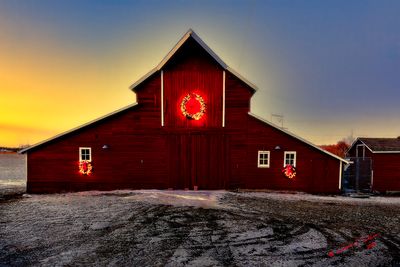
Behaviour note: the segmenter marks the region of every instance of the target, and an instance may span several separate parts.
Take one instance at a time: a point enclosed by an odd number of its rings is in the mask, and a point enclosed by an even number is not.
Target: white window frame
[[[357,159],[359,157],[361,157],[358,152],[359,152],[359,147],[362,147],[363,148],[362,153],[362,157],[364,160],[365,156],[365,145],[363,144],[358,144],[356,147],[356,155]]]
[[[295,167],[296,167],[296,163],[297,153],[296,151],[286,151],[285,150],[284,155],[283,167],[286,167],[287,163],[286,165],[286,156],[292,154],[294,154],[293,165]]]
[[[270,159],[271,161],[270,155],[270,151],[258,151],[258,159],[257,164],[258,168],[269,168],[270,166]],[[268,164],[261,164],[260,161],[260,157],[262,153],[263,155],[266,154],[268,155]]]
[[[82,158],[82,150],[87,149],[89,150],[89,160],[87,161],[91,162],[92,160],[92,156],[91,147],[79,147],[79,161],[80,161],[84,160]]]

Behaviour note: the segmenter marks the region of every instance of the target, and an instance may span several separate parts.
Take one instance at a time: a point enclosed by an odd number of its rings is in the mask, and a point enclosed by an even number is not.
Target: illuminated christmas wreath
[[[186,117],[190,119],[199,120],[204,114],[206,109],[206,105],[202,97],[199,95],[195,93],[191,93],[191,94],[186,95],[183,99],[180,106],[182,114]]]
[[[296,175],[296,168],[293,166],[289,164],[287,165],[286,165],[282,171],[287,178],[291,179],[295,177]]]
[[[90,162],[85,160],[84,161],[80,161],[79,164],[79,172],[84,175],[90,175],[92,171],[92,167],[93,168]]]

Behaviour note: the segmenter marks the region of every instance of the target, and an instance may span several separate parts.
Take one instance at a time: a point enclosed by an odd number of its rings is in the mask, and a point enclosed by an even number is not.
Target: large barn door
[[[199,189],[220,189],[225,187],[224,183],[225,163],[226,158],[225,151],[225,144],[223,136],[219,134],[191,134],[192,148],[192,177],[193,185],[197,185]]]
[[[188,135],[175,134],[171,134],[168,136],[169,156],[169,187],[175,189],[188,189],[192,187],[190,171],[190,167],[191,163],[190,161],[189,152],[190,152],[188,143],[190,140]]]
[[[170,168],[169,173],[169,187],[175,189],[194,189],[194,186],[197,186],[199,190],[212,189],[220,189],[225,187],[224,181],[225,165],[225,144],[223,136],[216,134],[194,133],[188,134],[171,134],[169,137],[169,164]]]

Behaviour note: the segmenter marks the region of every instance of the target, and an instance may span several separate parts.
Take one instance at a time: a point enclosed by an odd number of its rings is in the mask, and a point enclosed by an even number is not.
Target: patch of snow
[[[392,220],[398,220],[397,207],[390,206],[377,219],[377,226],[383,237],[376,239],[377,245],[373,249],[358,248],[331,258],[326,255],[332,249],[336,250],[360,236],[377,231],[364,223],[360,223],[358,216],[352,213],[354,207],[347,205],[338,205],[339,212],[352,214],[347,225],[352,225],[354,229],[317,222],[299,221],[297,216],[302,213],[291,211],[292,217],[283,218],[282,214],[284,210],[271,208],[276,202],[268,201],[268,197],[289,201],[298,201],[292,199],[293,194],[287,195],[257,193],[252,196],[248,194],[237,194],[220,191],[195,191],[119,190],[106,192],[95,191],[63,194],[39,195],[32,195],[13,201],[0,202],[0,265],[75,266],[79,265],[106,266],[274,266],[374,266],[378,265],[389,266],[398,244],[398,231],[396,227],[389,228],[386,216]],[[316,220],[321,219],[320,214],[326,211],[326,205],[316,205],[309,210],[309,216]],[[283,202],[286,211],[292,206],[292,202]],[[373,210],[380,210],[380,207],[368,206]],[[245,201],[237,196],[248,196]],[[305,199],[312,195],[301,195]],[[301,199],[297,205],[305,203]],[[203,209],[196,207],[208,207]]]
[[[228,237],[229,239],[234,240],[241,243],[247,241],[257,239],[259,240],[263,238],[265,239],[273,235],[273,231],[272,228],[268,227],[269,228],[264,228],[257,230],[251,230],[237,233],[231,234]]]
[[[400,205],[400,197],[391,197],[377,196],[373,196],[369,198],[354,198],[343,196],[329,196],[313,195],[305,193],[298,192],[294,193],[264,192],[246,192],[244,193],[240,193],[241,196],[250,197],[265,198],[274,200],[289,201],[299,201],[322,202],[328,203],[330,202],[341,203],[354,204],[359,205],[364,203],[367,204],[379,204]]]
[[[297,236],[291,241],[289,245],[285,246],[283,252],[286,253],[290,253],[291,251],[298,252],[302,252],[316,250],[320,249],[327,248],[327,242],[325,237],[319,232],[318,232],[314,229],[310,229],[308,232],[301,235]]]
[[[214,259],[211,251],[206,251],[201,255],[192,260],[186,264],[184,265],[187,266],[223,266],[215,259]]]
[[[25,192],[26,188],[26,155],[22,155],[15,153],[0,154],[0,198],[3,196],[18,194]]]
[[[110,224],[109,222],[99,221],[101,222],[93,222],[89,227],[89,229],[94,230],[102,230],[108,228]]]
[[[124,199],[131,201],[137,201],[149,203],[154,204],[159,204],[177,206],[191,206],[205,208],[216,208],[220,207],[219,200],[227,191],[193,191],[171,190],[161,191],[163,190],[136,190],[132,191],[133,195],[125,196]],[[126,194],[128,191],[121,191],[122,194]]]

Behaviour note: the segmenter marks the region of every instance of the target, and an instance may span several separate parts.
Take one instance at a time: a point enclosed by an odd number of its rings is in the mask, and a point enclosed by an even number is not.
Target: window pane
[[[258,151],[258,167],[269,167],[269,155],[268,151]]]
[[[90,148],[80,148],[80,160],[85,161],[90,161],[91,159],[91,152]]]
[[[286,167],[286,165],[290,165],[294,166],[295,164],[296,153],[294,152],[287,152],[289,153],[285,153],[285,158],[284,163]]]

